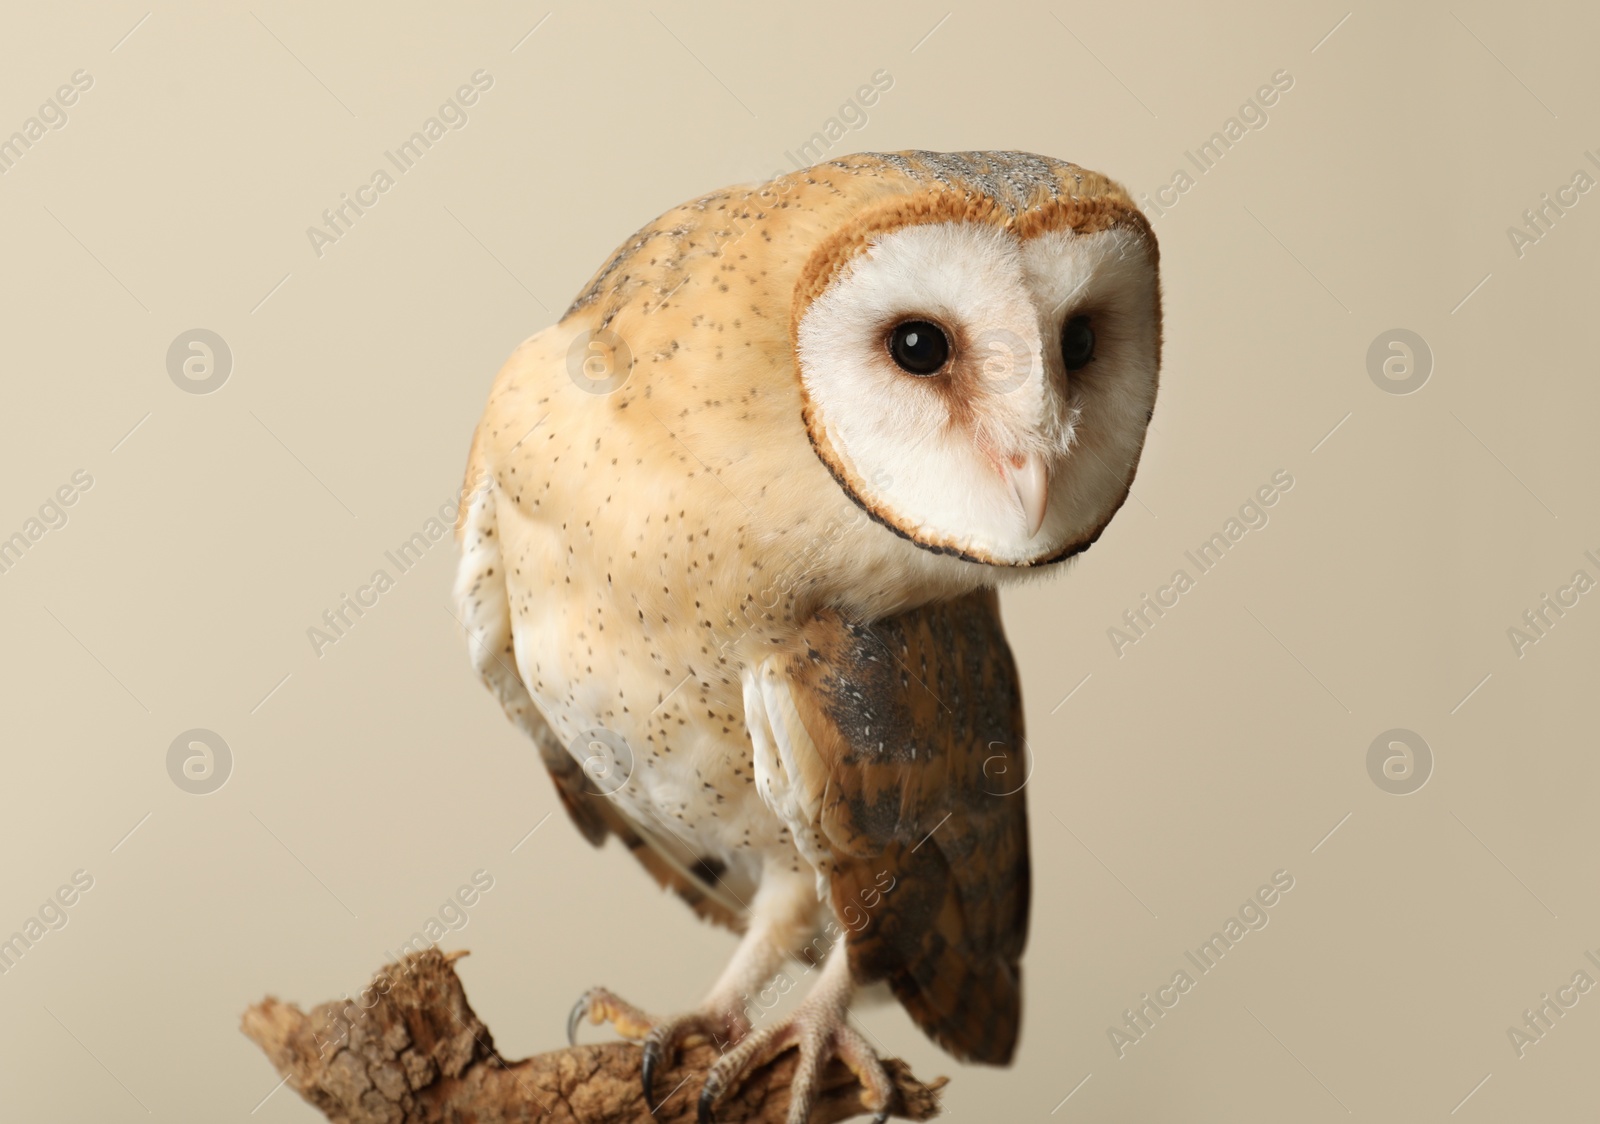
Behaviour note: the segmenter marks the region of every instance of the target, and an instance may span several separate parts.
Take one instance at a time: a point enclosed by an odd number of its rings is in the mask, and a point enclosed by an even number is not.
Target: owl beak
[[[1037,534],[1045,519],[1048,500],[1048,473],[1044,460],[1038,453],[1032,452],[1009,458],[1005,470],[1027,525],[1029,539]]]

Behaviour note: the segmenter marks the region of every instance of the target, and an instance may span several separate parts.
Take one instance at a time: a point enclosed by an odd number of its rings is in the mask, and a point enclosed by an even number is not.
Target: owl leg
[[[882,1124],[888,1117],[895,1090],[874,1050],[847,1020],[855,987],[844,951],[836,950],[827,959],[817,984],[789,1018],[749,1034],[713,1065],[704,1082],[698,1104],[699,1124],[713,1124],[713,1110],[718,1100],[733,1089],[743,1077],[793,1046],[801,1056],[791,1083],[787,1124],[806,1124],[821,1089],[823,1075],[829,1061],[837,1057],[855,1074],[863,1089],[861,1104],[875,1113],[874,1124]]]
[[[750,917],[744,936],[725,970],[705,998],[694,1010],[669,1018],[653,1018],[601,988],[593,989],[580,998],[569,1019],[569,1040],[575,1039],[577,1027],[586,1016],[594,1023],[610,1022],[624,1038],[644,1043],[641,1075],[646,1103],[655,1112],[654,1081],[657,1071],[672,1067],[681,1048],[709,1042],[724,1050],[747,1036],[751,1024],[745,1007],[752,997],[772,987],[787,959],[795,954],[812,932],[817,904],[814,875],[808,870],[801,875],[786,869],[765,871],[760,888],[750,904]]]

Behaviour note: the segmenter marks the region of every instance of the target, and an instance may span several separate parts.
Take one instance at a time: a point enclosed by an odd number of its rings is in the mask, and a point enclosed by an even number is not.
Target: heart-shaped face
[[[1132,206],[1080,206],[1065,196],[1059,205],[1010,215],[992,208],[976,212],[952,193],[944,217],[936,206],[907,217],[898,209],[863,216],[861,230],[823,246],[807,276],[822,275],[815,297],[797,298],[794,334],[811,443],[841,486],[871,516],[921,547],[991,565],[1026,568],[1061,560],[1091,544],[1124,501],[1137,464],[1157,390],[1161,333],[1157,249],[1147,224]]]

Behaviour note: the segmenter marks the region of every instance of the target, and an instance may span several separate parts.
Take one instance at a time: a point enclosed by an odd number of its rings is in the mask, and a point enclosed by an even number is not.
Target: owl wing
[[[801,851],[815,864],[841,923],[853,973],[860,982],[885,980],[918,1024],[946,1050],[964,1059],[1005,1065],[1013,1054],[1020,1023],[1020,965],[1029,912],[1030,876],[1024,794],[1025,754],[1019,686],[993,591],[982,591],[864,625],[824,612],[791,645],[746,674],[745,688],[758,789],[789,825]]]
[[[472,662],[511,719],[535,744],[552,778],[563,806],[584,837],[596,847],[614,834],[661,886],[674,890],[699,916],[741,933],[745,929],[744,913],[723,900],[710,880],[697,877],[659,839],[624,815],[612,799],[590,787],[581,768],[538,708],[516,668],[511,614],[497,519],[496,484],[490,471],[480,429],[473,443],[457,532],[461,553],[454,594],[459,621],[467,628]]]

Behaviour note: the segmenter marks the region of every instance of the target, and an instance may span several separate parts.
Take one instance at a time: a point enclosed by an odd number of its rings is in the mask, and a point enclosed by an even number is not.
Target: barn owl
[[[685,1045],[710,1040],[724,1050],[705,1078],[697,1108],[707,1121],[748,1072],[790,1047],[800,1051],[788,1120],[805,1122],[827,1063],[838,1057],[860,1078],[864,1105],[885,1119],[894,1088],[848,1011],[859,989],[884,984],[931,1038],[960,1059],[1006,1065],[1019,1038],[1020,972],[1030,898],[1021,693],[999,614],[996,588],[1057,570],[1099,537],[1128,494],[1156,397],[1161,339],[1157,243],[1145,218],[1117,183],[1068,162],[1018,152],[912,152],[846,156],[757,185],[715,191],[668,212],[627,240],[591,279],[559,322],[522,343],[500,371],[470,449],[455,596],[475,667],[511,718],[538,746],[568,813],[593,844],[615,834],[653,876],[705,917],[742,935],[734,955],[696,1009],[658,1018],[598,986],[578,1000],[568,1034],[586,1017],[643,1043],[645,1103],[656,1106],[653,1078]],[[811,984],[788,1017],[768,1016],[752,1002],[781,978]]]

